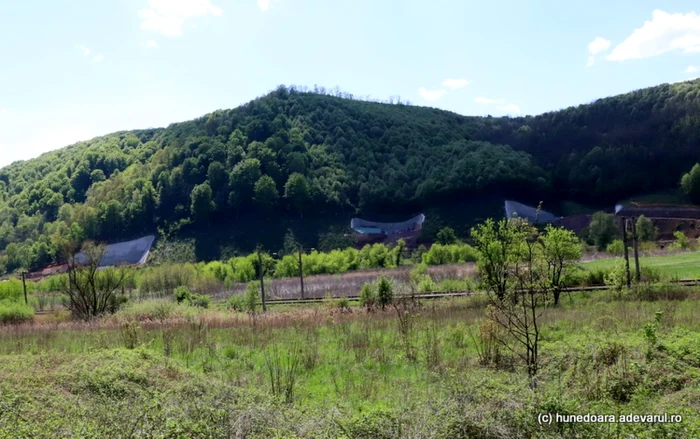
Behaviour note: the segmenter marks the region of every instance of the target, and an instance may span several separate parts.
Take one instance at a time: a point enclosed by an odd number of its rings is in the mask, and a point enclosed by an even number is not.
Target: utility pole
[[[626,267],[626,272],[627,288],[631,287],[631,276],[629,262],[628,246],[627,227],[627,218],[622,217],[622,229],[623,237],[624,255]]]
[[[633,217],[631,221],[633,245],[635,263],[636,277],[636,281],[640,283],[641,277],[639,260],[638,249],[638,237],[636,227],[636,222]]]
[[[25,304],[28,305],[28,300],[26,284],[26,272],[27,271],[23,270],[21,272],[23,287],[24,292]]]
[[[301,287],[301,297],[302,301],[305,298],[304,285],[303,267],[302,254],[302,248],[303,247],[299,246],[298,251],[299,272]]]
[[[261,297],[263,312],[266,312],[267,309],[266,304],[264,284],[264,269],[261,250],[261,247],[258,247],[257,250],[259,265],[259,272],[261,291]]]

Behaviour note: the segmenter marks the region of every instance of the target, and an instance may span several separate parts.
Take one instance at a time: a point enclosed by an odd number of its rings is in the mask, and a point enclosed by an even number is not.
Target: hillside
[[[215,241],[210,230],[233,229],[251,244],[273,235],[277,238],[287,224],[309,224],[306,234],[324,233],[323,224],[345,224],[354,213],[382,217],[449,205],[468,210],[469,202],[495,194],[553,203],[563,200],[604,203],[642,192],[676,187],[679,179],[700,157],[700,80],[646,89],[534,117],[515,118],[467,117],[436,109],[361,101],[344,94],[330,94],[283,87],[234,110],[221,110],[192,121],[163,128],[114,133],[0,169],[0,271],[12,271],[22,267],[35,269],[54,261],[68,242],[89,239],[112,241],[158,230],[176,237],[196,232]]]

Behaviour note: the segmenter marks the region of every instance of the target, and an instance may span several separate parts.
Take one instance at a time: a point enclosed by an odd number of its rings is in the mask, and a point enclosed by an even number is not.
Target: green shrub
[[[606,252],[615,255],[623,255],[624,253],[624,244],[622,240],[616,239],[617,240],[613,240],[610,244],[608,244],[606,248]]]
[[[34,315],[34,310],[31,306],[18,302],[13,302],[8,300],[0,301],[0,324],[16,324],[32,320]]]
[[[256,282],[249,282],[247,286],[246,291],[244,295],[244,310],[251,314],[255,314],[257,311],[260,298],[260,290]]]
[[[175,298],[178,303],[189,302],[192,296],[192,292],[190,290],[187,286],[182,285],[175,288],[174,294]]]
[[[210,296],[201,294],[193,294],[189,299],[188,301],[191,306],[200,307],[205,309],[209,307],[210,303]]]
[[[640,273],[641,281],[644,282],[656,283],[661,281],[662,277],[660,269],[655,267],[641,265],[640,268]]]
[[[427,275],[423,275],[421,279],[419,280],[418,285],[418,292],[423,293],[430,293],[437,292],[438,288],[437,284],[433,281],[431,277]]]
[[[226,308],[239,312],[244,312],[246,309],[246,298],[245,294],[240,294],[234,295],[228,297],[225,303]]]
[[[619,236],[620,231],[616,224],[614,215],[603,212],[596,212],[593,216],[591,223],[584,232],[584,234],[589,244],[594,244],[598,251],[602,251],[615,239]]]
[[[374,285],[370,283],[365,283],[362,287],[360,294],[360,304],[368,310],[372,310],[376,306],[377,302],[377,295],[376,290]]]
[[[350,309],[350,303],[348,298],[346,297],[340,297],[335,301],[337,308],[338,308],[343,311],[349,311]]]
[[[393,290],[393,282],[385,276],[380,276],[377,282],[376,288],[377,292],[377,303],[383,310],[388,305],[392,303],[394,295]]]
[[[192,293],[188,287],[184,286],[181,286],[176,288],[174,293],[176,301],[179,303],[184,303],[193,306],[205,308],[208,308],[210,303],[210,298],[208,295],[196,294]]]
[[[641,214],[636,221],[636,230],[640,241],[645,242],[651,242],[656,241],[658,234],[658,228],[655,227],[651,219],[648,218]]]
[[[690,241],[688,237],[684,233],[680,231],[675,231],[673,234],[676,240],[668,248],[675,249],[688,249],[690,246]]]
[[[609,270],[599,269],[595,269],[597,270],[586,271],[583,277],[583,281],[585,285],[591,286],[598,285],[605,285],[605,276],[608,274]]]
[[[627,282],[625,262],[622,260],[618,260],[615,264],[612,270],[611,270],[605,274],[604,279],[605,285],[607,285],[618,291],[622,291]]]

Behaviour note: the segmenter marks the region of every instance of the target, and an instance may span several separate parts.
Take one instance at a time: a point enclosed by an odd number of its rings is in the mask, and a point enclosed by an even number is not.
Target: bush
[[[615,216],[611,214],[607,214],[603,212],[596,212],[593,216],[592,220],[585,232],[588,243],[595,245],[598,251],[603,251],[614,239],[618,237],[620,232],[615,222]]]
[[[208,308],[210,304],[210,296],[201,294],[193,294],[190,298],[188,303],[192,306],[204,308]]]
[[[184,286],[179,286],[175,289],[174,294],[175,298],[178,303],[184,303],[182,302],[188,303],[192,296],[191,290],[188,287],[183,285]]]
[[[188,287],[185,286],[181,286],[176,288],[174,293],[176,301],[179,303],[184,303],[193,306],[205,308],[208,308],[210,303],[210,297],[206,295],[196,294],[192,293]]]
[[[640,268],[641,281],[645,282],[656,283],[661,281],[662,277],[660,269],[653,267],[641,265]]]
[[[433,281],[431,277],[425,274],[418,282],[418,292],[423,293],[430,293],[437,292],[438,288],[437,284]]]
[[[647,218],[643,215],[640,215],[636,222],[636,229],[638,236],[639,240],[643,242],[651,242],[656,241],[658,234],[658,228],[655,227],[651,219]]]
[[[7,301],[16,302],[23,298],[23,286],[21,281],[17,279],[11,279],[6,281],[0,282],[0,301],[9,300]],[[31,282],[27,282],[28,291],[31,284]]]
[[[690,247],[690,243],[689,239],[683,232],[679,231],[675,231],[673,234],[676,240],[669,246],[672,249],[687,249]]]
[[[611,287],[618,291],[622,291],[627,282],[625,262],[619,259],[615,264],[612,270],[605,274],[604,279],[606,285]]]
[[[376,285],[377,295],[377,303],[383,310],[388,305],[392,303],[394,294],[393,291],[393,282],[385,276],[381,276],[378,280]]]
[[[477,250],[466,244],[443,245],[436,242],[428,251],[422,255],[422,262],[428,265],[439,265],[459,263],[474,262],[477,260]]]
[[[225,303],[226,308],[239,312],[244,312],[246,309],[246,298],[245,294],[240,294],[234,295],[228,297]]]
[[[23,303],[8,301],[10,300],[0,301],[0,324],[16,324],[32,320],[34,315],[34,309],[30,306]]]
[[[617,239],[608,244],[608,245],[605,252],[615,255],[623,255],[624,253],[624,244],[622,240]]]
[[[256,314],[258,307],[258,302],[260,299],[260,291],[258,286],[256,282],[250,282],[247,286],[246,291],[244,295],[244,310],[251,314]]]
[[[453,229],[449,227],[444,227],[437,233],[436,237],[438,242],[443,245],[450,245],[456,243],[457,239],[455,233]]]
[[[374,284],[369,283],[365,283],[362,287],[360,294],[360,304],[368,310],[372,310],[376,306],[377,302],[377,295]]]
[[[596,269],[598,270],[586,271],[584,277],[583,275],[583,280],[584,284],[589,286],[604,285],[605,283],[605,278],[609,271],[601,269]]]

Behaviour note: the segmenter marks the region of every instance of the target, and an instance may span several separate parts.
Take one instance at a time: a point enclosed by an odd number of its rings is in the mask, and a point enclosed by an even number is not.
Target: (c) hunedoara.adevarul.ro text
[[[682,416],[675,414],[627,414],[613,415],[591,414],[570,414],[548,413],[539,413],[537,422],[541,425],[549,425],[553,423],[679,423],[683,421]]]

